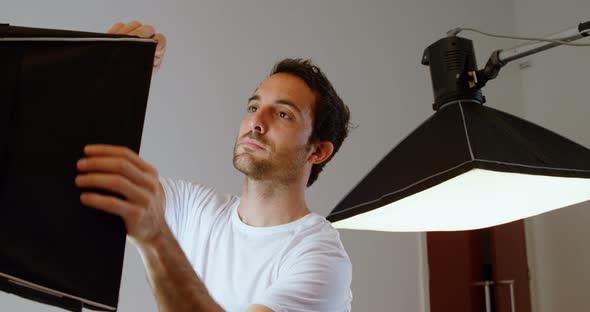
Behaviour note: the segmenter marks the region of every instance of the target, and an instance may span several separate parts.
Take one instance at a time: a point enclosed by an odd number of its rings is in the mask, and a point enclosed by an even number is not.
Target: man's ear
[[[319,141],[321,142],[313,143],[313,150],[311,154],[308,159],[309,159],[312,164],[319,164],[327,160],[332,154],[334,150],[334,146],[332,142],[328,141]]]

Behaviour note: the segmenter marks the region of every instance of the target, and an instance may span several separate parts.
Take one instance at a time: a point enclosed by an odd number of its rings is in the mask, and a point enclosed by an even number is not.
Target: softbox
[[[471,101],[456,101],[443,107],[416,129],[384,157],[367,175],[334,209],[327,218],[338,228],[389,231],[438,231],[478,229],[529,217],[588,200],[590,196],[590,150],[554,132],[515,116]]]

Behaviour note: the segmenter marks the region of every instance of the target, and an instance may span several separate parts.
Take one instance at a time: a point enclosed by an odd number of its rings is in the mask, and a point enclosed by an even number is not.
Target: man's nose
[[[253,115],[250,119],[249,124],[250,130],[259,134],[264,134],[267,130],[266,114],[267,114],[266,110],[262,108],[259,108]]]

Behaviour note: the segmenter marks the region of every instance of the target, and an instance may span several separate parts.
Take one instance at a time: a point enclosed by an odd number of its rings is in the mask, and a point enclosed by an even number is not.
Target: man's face
[[[266,180],[284,184],[290,183],[305,173],[306,168],[311,168],[308,158],[311,152],[311,147],[308,143],[312,131],[315,97],[312,91],[303,80],[296,76],[285,73],[279,73],[271,76],[262,82],[248,103],[246,115],[242,121],[234,149],[234,155],[233,159],[234,167],[249,177],[256,180]]]

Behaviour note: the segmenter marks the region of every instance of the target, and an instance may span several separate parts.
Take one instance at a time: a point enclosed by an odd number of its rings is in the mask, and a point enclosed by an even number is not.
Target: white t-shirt
[[[186,181],[161,178],[166,198],[166,219],[168,224],[194,269],[207,288],[213,299],[227,311],[243,312],[252,304],[261,304],[276,312],[289,311],[324,311],[335,312],[350,311],[352,296],[350,288],[352,271],[351,262],[340,241],[339,234],[325,218],[315,213],[311,213],[291,223],[268,227],[254,227],[241,222],[237,212],[239,201],[237,196],[221,194],[208,187]]]

